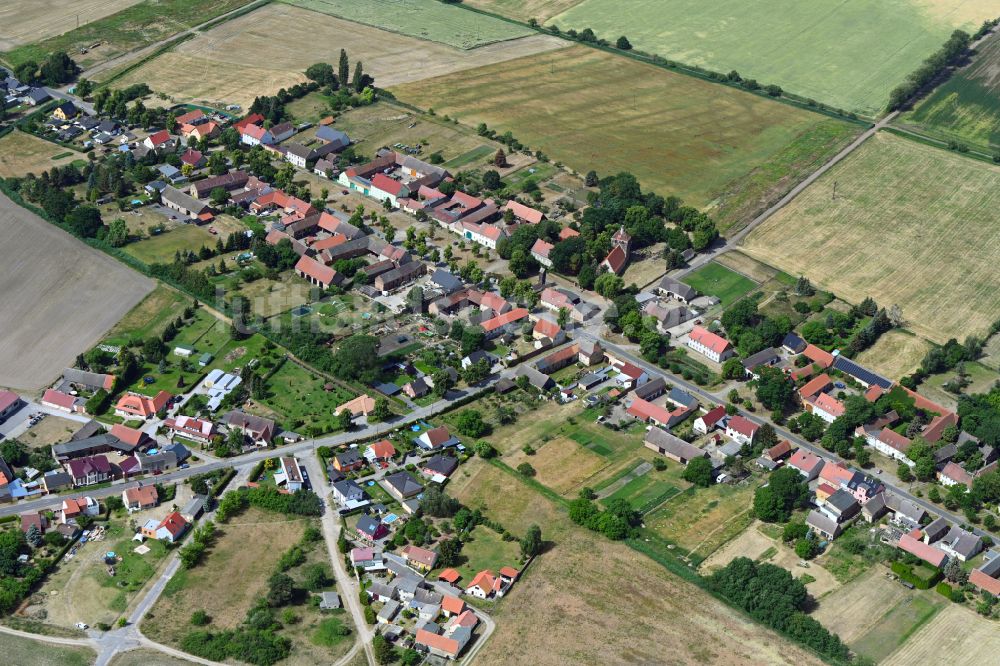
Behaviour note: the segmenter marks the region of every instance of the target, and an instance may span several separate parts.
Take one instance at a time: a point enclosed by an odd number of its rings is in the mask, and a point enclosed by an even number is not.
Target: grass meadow
[[[939,344],[950,338],[984,333],[996,316],[1000,303],[995,266],[1000,255],[1000,214],[1000,169],[886,133],[879,133],[747,237],[743,251],[794,276],[801,274],[849,302],[857,303],[869,295],[882,305],[900,304],[909,330]]]
[[[685,276],[684,282],[698,290],[700,293],[718,297],[722,306],[726,307],[744,296],[756,287],[757,283],[741,274],[717,263],[711,262]]]
[[[482,121],[501,133],[508,131],[531,149],[541,151],[581,173],[596,169],[601,175],[627,171],[634,173],[647,188],[681,197],[690,205],[705,206],[733,189],[735,184],[790,145],[828,121],[824,117],[753,95],[589,48],[577,46],[390,88],[399,99],[456,119],[473,128]],[[783,178],[783,166],[764,178],[763,190]],[[627,91],[622,89],[622,81],[630,82]]]
[[[698,0],[585,0],[547,21],[565,30],[591,28],[598,36],[612,41],[625,34],[635,48],[673,60],[725,73],[734,70],[763,84],[776,84],[788,91],[838,107],[872,116],[885,107],[889,92],[944,43],[954,28],[974,31],[983,20],[995,16],[997,7],[986,1],[934,0],[925,3],[918,0],[769,0],[765,6],[740,0],[721,0],[709,3]]]
[[[493,43],[531,35],[534,31],[523,26],[463,10],[435,0],[395,0],[389,3],[382,0],[280,0],[286,3],[390,31],[463,49],[470,49]]]

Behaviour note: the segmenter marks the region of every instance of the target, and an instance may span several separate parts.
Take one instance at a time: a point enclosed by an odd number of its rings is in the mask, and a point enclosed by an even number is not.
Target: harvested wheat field
[[[391,91],[401,100],[451,116],[472,127],[484,122],[500,133],[508,131],[532,150],[540,150],[582,174],[595,168],[602,176],[628,170],[661,195],[677,195],[690,205],[705,206],[731,190],[763,164],[773,165],[764,176],[744,184],[767,201],[776,189],[787,191],[792,182],[782,183],[800,161],[792,159],[773,160],[790,146],[801,142],[831,121],[824,117],[754,95],[583,46],[569,48],[394,87]],[[836,150],[837,140],[816,148],[812,159]]]
[[[950,604],[939,613],[884,661],[885,666],[908,666],[912,664],[947,664],[951,666],[978,666],[995,662],[1000,651],[1000,636],[995,621],[984,618],[971,610],[962,606]]]
[[[176,101],[199,101],[213,104],[232,103],[248,106],[256,96],[274,94],[278,89],[306,81],[303,71],[314,62],[328,62],[336,66],[341,48],[346,49],[353,69],[355,60],[362,61],[365,72],[373,76],[379,86],[385,87],[563,47],[568,43],[554,37],[536,35],[470,50],[463,50],[354,23],[331,16],[279,3],[274,3],[225,23],[192,39],[124,76],[116,85],[123,86],[146,81],[154,91],[165,93]],[[274,38],[278,35],[308,34],[309,48],[303,48],[300,40]]]
[[[55,166],[63,166],[76,160],[86,158],[83,154],[75,152],[27,133],[16,130],[0,139],[0,177],[6,178],[23,176],[30,172],[39,175]]]
[[[872,568],[869,572],[822,599],[813,616],[832,632],[837,633],[844,642],[850,644],[868,631],[876,620],[882,617],[906,597],[913,594],[896,581],[885,578],[886,568],[880,566]]]
[[[1000,256],[1000,168],[884,133],[878,133],[845,161],[841,162],[748,236],[744,243],[744,251],[793,275],[803,275],[847,301],[857,303],[869,295],[886,307],[898,302],[910,330],[935,342],[984,333],[1000,312],[1000,279],[995,268]]]
[[[0,38],[0,51],[8,50],[18,45],[36,41],[73,30],[78,26],[109,15],[137,3],[142,0],[75,0],[68,11],[65,0],[7,0],[0,4],[0,24],[3,28]]]
[[[564,511],[499,469],[475,459],[462,466],[450,489],[462,502],[475,507],[486,506],[488,514],[519,535],[531,522],[541,525],[543,538],[555,545],[530,565],[518,585],[500,603],[495,612],[497,631],[477,656],[477,661],[486,664],[524,663],[542,666],[575,663],[602,664],[637,663],[703,664],[819,664],[814,657],[761,626],[755,624],[624,544],[614,543],[571,524]]]
[[[497,14],[525,21],[534,18],[541,23],[579,3],[582,0],[465,0],[464,4]]]
[[[31,390],[45,386],[65,368],[72,365],[76,356],[97,343],[103,335],[155,286],[152,281],[106,255],[87,246],[70,235],[0,194],[0,233],[5,240],[0,245],[0,262],[3,266],[0,289],[0,386]]]

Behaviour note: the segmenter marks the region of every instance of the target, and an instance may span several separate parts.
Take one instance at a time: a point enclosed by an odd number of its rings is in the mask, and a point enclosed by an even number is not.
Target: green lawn
[[[455,169],[475,163],[481,163],[489,157],[495,154],[495,149],[491,146],[485,145],[470,150],[462,154],[443,164],[444,168]]]
[[[754,281],[715,262],[711,262],[687,275],[683,281],[703,294],[719,297],[724,308],[728,306],[754,289],[757,285]]]
[[[642,476],[633,479],[606,498],[601,501],[606,504],[613,499],[625,499],[629,501],[633,508],[644,513],[681,491],[677,487],[664,481],[661,473],[654,470]]]
[[[102,342],[113,345],[123,345],[131,339],[144,339],[152,335],[159,335],[168,322],[181,315],[185,307],[190,304],[192,299],[169,287],[158,282],[158,286],[115,325]]]
[[[323,390],[327,380],[315,375],[293,362],[287,361],[281,367],[266,383],[267,397],[261,401],[264,405],[278,413],[283,417],[280,422],[283,428],[297,431],[315,429],[320,433],[332,432],[336,427],[332,410],[356,396],[338,385],[330,392]]]
[[[876,662],[883,660],[916,631],[925,624],[945,605],[950,603],[933,590],[927,590],[915,596],[905,598],[882,617],[874,619],[870,629],[851,645],[852,650]]]
[[[389,3],[382,0],[281,0],[286,3],[394,32],[441,43],[458,48],[467,49],[529,35],[535,33],[531,29],[498,19],[466,11],[435,0],[395,0]]]
[[[173,229],[147,239],[138,241],[125,246],[124,250],[135,258],[148,264],[172,262],[177,251],[184,251],[190,250],[197,253],[202,246],[214,247],[217,239],[204,228],[194,224],[184,224]]]
[[[88,648],[62,646],[6,634],[0,634],[0,648],[4,656],[4,663],[37,666],[87,666],[93,663],[96,658],[95,652]]]
[[[915,0],[770,0],[765,4],[734,0],[626,0],[584,0],[546,23],[564,29],[593,29],[597,36],[613,41],[625,34],[635,48],[667,58],[724,73],[736,70],[744,77],[757,79],[761,85],[776,84],[788,91],[838,107],[873,115],[885,107],[890,91],[943,44],[954,29],[961,28],[973,33],[981,22],[997,13],[988,3],[922,2]]]
[[[502,566],[510,566],[520,570],[520,548],[517,541],[505,542],[495,531],[480,524],[471,533],[472,540],[464,542],[461,554],[464,561],[456,568],[462,576],[461,584],[468,584],[479,571],[486,569],[491,569],[495,575]],[[502,515],[495,518],[503,525],[503,519]]]

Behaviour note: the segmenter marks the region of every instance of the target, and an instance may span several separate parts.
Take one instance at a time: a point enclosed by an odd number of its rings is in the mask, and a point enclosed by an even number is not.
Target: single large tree
[[[346,86],[350,73],[348,56],[345,49],[341,49],[339,59],[338,77],[341,86]]]

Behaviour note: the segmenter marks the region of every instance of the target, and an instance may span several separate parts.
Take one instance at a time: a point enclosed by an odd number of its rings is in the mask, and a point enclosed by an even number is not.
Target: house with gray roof
[[[842,524],[819,511],[814,509],[809,513],[805,524],[824,539],[835,539],[842,531]]]
[[[401,500],[408,499],[417,495],[423,490],[423,486],[407,472],[401,471],[384,477],[387,488],[392,495]]]
[[[201,214],[210,211],[209,206],[181,191],[171,186],[166,186],[161,192],[161,203],[166,207],[177,212],[190,219],[197,219]]]
[[[690,303],[698,294],[697,290],[690,286],[666,275],[660,282],[657,288],[663,295],[680,301],[686,304]]]
[[[332,150],[337,151],[347,147],[351,144],[351,140],[347,134],[330,126],[320,126],[316,131],[315,136],[326,145],[333,145]]]
[[[699,404],[698,399],[689,393],[679,388],[675,387],[670,390],[668,397],[669,402],[679,407],[684,407],[690,409],[698,408]]]
[[[979,536],[953,525],[948,532],[936,545],[950,556],[955,557],[963,562],[967,561],[979,553],[983,548],[983,540]]]
[[[758,369],[765,366],[769,367],[774,365],[779,362],[781,358],[776,349],[772,348],[767,348],[748,357],[741,362],[747,375],[747,376],[753,379],[760,379]]]
[[[644,445],[650,449],[682,464],[686,465],[692,460],[699,457],[707,457],[707,453],[701,449],[687,442],[658,427],[654,426],[648,430],[644,439]]]

